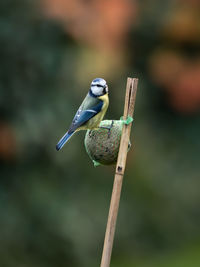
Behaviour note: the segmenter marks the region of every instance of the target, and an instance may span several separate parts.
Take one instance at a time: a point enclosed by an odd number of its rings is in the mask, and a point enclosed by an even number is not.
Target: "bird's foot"
[[[114,120],[112,120],[112,122],[110,126],[99,126],[99,128],[106,129],[108,130],[108,138],[110,138],[111,130],[113,126],[114,122]]]

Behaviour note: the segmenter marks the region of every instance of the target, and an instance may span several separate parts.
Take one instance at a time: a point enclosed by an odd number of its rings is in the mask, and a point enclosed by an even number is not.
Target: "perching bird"
[[[101,78],[97,78],[92,81],[90,89],[87,95],[76,113],[69,129],[66,133],[60,140],[56,146],[56,150],[60,150],[69,139],[74,133],[80,130],[95,129],[97,129],[105,114],[107,110],[109,104],[108,91],[108,87],[105,80]]]

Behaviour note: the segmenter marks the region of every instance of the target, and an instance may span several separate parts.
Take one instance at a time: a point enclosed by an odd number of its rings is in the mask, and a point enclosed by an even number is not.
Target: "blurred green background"
[[[61,152],[56,152],[55,145],[70,124],[73,116],[87,92],[92,78],[101,77],[106,78],[110,92],[110,104],[106,119],[119,119],[123,112],[125,88],[127,76],[139,78],[139,87],[136,102],[132,139],[133,145],[129,153],[121,200],[111,266],[120,267],[149,267],[153,266],[164,267],[200,266],[200,98],[200,2],[196,0],[158,0],[144,1],[114,0],[76,1],[58,0],[0,0],[0,214],[0,267],[89,267],[99,266],[100,262],[115,167],[94,167],[86,153],[83,144],[84,132],[77,133]]]

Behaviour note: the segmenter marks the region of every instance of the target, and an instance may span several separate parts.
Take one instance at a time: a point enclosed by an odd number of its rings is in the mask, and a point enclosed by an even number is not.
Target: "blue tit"
[[[65,134],[60,140],[56,146],[56,150],[60,150],[75,132],[82,130],[89,130],[87,129],[93,130],[98,128],[100,123],[102,120],[107,110],[109,104],[108,91],[108,87],[105,80],[101,78],[97,78],[92,81],[90,89],[84,100],[76,113],[69,129]]]

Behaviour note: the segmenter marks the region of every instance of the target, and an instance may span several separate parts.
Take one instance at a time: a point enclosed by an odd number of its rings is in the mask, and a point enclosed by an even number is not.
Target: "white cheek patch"
[[[103,88],[95,86],[93,86],[92,85],[91,90],[93,94],[99,96],[97,95],[102,95],[103,91]]]

